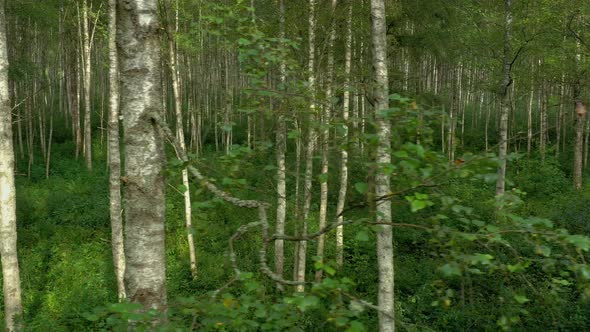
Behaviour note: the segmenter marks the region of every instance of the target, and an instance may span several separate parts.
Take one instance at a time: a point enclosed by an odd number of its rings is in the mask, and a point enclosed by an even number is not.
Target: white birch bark
[[[22,313],[22,306],[20,280],[17,250],[16,207],[16,199],[14,177],[14,158],[11,109],[9,98],[8,73],[8,58],[6,32],[6,22],[4,10],[4,0],[0,0],[0,251],[2,270],[4,305],[5,329],[10,332],[18,330],[14,318]]]
[[[170,68],[172,77],[172,82],[175,105],[176,131],[176,136],[181,148],[186,151],[186,146],[183,127],[182,100],[181,101],[180,83],[178,67],[178,56],[176,52],[176,46],[173,35],[170,30],[172,28],[168,27]],[[189,248],[190,269],[193,278],[196,278],[197,274],[197,259],[194,242],[194,230],[192,224],[192,211],[190,193],[190,187],[187,169],[182,169],[182,183],[186,190],[183,194],[184,198],[185,212],[185,224],[187,231],[187,240]]]
[[[500,163],[497,171],[496,194],[498,196],[504,194],[505,190],[505,180],[507,164],[508,136],[508,120],[510,107],[508,95],[508,88],[512,82],[511,71],[511,59],[512,54],[511,41],[512,15],[511,8],[511,0],[505,0],[505,24],[504,43],[503,76],[500,88],[500,114],[499,137],[499,151],[498,156]]]
[[[118,56],[116,46],[117,14],[116,16],[116,0],[109,0],[109,58],[110,62],[109,71],[109,76],[110,86],[109,97],[110,109],[108,126],[109,134],[109,162],[110,208],[112,251],[114,264],[114,268],[117,284],[119,302],[126,297],[124,281],[125,269],[125,260],[122,217],[120,178],[121,178],[120,146],[119,139],[119,97]]]
[[[341,152],[340,186],[336,210],[337,219],[337,223],[343,222],[343,216],[341,215],[344,209],[348,185],[348,150],[347,150],[349,135],[349,121],[350,101],[351,95],[350,90],[351,88],[350,79],[352,64],[352,23],[353,3],[351,2],[348,9],[345,57],[345,77],[343,99],[342,119],[343,123],[343,132],[342,137],[343,143]],[[344,256],[344,227],[341,225],[336,228],[336,260],[339,267],[343,266]]]
[[[129,0],[118,4],[118,48],[120,60],[121,106],[124,127],[125,161],[124,191],[125,199],[125,242],[126,264],[125,276],[127,295],[131,302],[141,303],[145,310],[151,308],[162,311],[166,310],[167,305],[165,263],[165,185],[164,172],[165,164],[164,143],[156,119],[163,118],[161,81],[160,76],[160,52],[159,31],[160,27],[157,8],[157,0]]]
[[[320,192],[319,229],[323,229],[326,225],[328,201],[328,182],[329,160],[329,148],[330,132],[329,127],[332,110],[333,85],[334,69],[334,46],[336,38],[336,31],[335,26],[336,22],[335,12],[337,4],[337,0],[332,0],[332,23],[330,29],[328,48],[328,56],[326,84],[326,95],[327,105],[323,106],[322,122],[323,126],[321,136],[321,149],[321,175]],[[317,256],[323,261],[325,246],[325,234],[321,234],[318,238],[317,251]],[[316,282],[320,282],[322,277],[322,270],[317,270],[315,277]]]
[[[389,165],[391,161],[390,149],[391,145],[391,127],[390,120],[384,117],[382,111],[389,108],[388,97],[389,93],[388,84],[386,21],[384,0],[371,0],[373,63],[375,82],[374,94],[375,106],[375,118],[377,130],[378,142],[376,157],[377,164],[380,168]],[[380,309],[379,316],[379,332],[395,332],[394,307],[394,271],[392,225],[381,225],[377,235],[377,252],[379,275],[378,304]],[[384,197],[390,193],[390,176],[380,169],[376,172],[375,185],[375,197]],[[381,199],[376,206],[376,223],[391,223],[391,202],[387,199]]]
[[[91,43],[90,38],[88,11],[87,1],[84,0],[83,5],[83,20],[82,24],[83,28],[83,62],[84,82],[83,80],[85,110],[84,119],[84,153],[86,165],[88,169],[92,169],[92,157],[91,126],[91,98],[90,94],[91,76],[91,58],[90,47]]]
[[[284,111],[281,107],[279,111],[276,136],[277,180],[277,200],[276,223],[276,234],[283,235],[285,230],[285,223],[287,202],[286,197],[286,166],[285,162],[286,146],[286,127]],[[284,270],[284,240],[278,238],[275,242],[275,273],[282,277]],[[285,11],[284,0],[278,0],[279,14],[279,38],[284,41],[285,35]],[[286,65],[285,61],[281,61],[280,68],[280,83],[284,85],[286,82]],[[250,124],[250,117],[248,117],[248,124]]]
[[[312,193],[313,167],[313,156],[317,139],[314,125],[314,121],[316,109],[315,98],[315,75],[314,71],[315,65],[315,24],[316,26],[315,10],[316,0],[309,0],[309,54],[308,65],[309,77],[308,79],[311,98],[309,120],[308,145],[306,151],[306,161],[304,185],[303,220],[301,236],[307,235],[307,225],[311,203]],[[299,242],[297,258],[297,266],[296,281],[302,282],[305,281],[307,245],[307,241],[304,240]],[[295,289],[299,292],[304,291],[304,285],[298,285]]]

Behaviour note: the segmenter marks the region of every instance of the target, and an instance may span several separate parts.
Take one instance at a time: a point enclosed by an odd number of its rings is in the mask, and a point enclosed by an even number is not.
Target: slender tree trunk
[[[391,127],[390,120],[382,115],[381,111],[389,108],[388,97],[389,93],[388,82],[386,24],[385,4],[384,0],[371,0],[372,33],[373,49],[373,64],[375,79],[374,99],[375,103],[375,113],[378,141],[376,157],[377,165],[381,168],[390,165],[391,161],[390,149],[391,143]],[[392,227],[388,225],[381,225],[377,235],[377,250],[379,273],[378,304],[380,309],[379,316],[379,332],[395,332],[394,305],[394,272]],[[391,192],[389,174],[380,169],[376,172],[375,185],[375,197],[385,197]],[[384,199],[377,202],[376,210],[376,222],[388,224],[392,221],[390,200]]]
[[[534,94],[534,83],[532,79],[531,78],[531,83],[530,96],[529,101],[527,107],[527,154],[530,155],[532,147],[533,130],[532,115],[533,106]]]
[[[340,223],[344,220],[342,214],[344,210],[348,185],[348,146],[349,132],[348,128],[349,124],[349,114],[351,94],[350,91],[351,88],[350,79],[352,64],[352,16],[354,3],[350,2],[348,10],[345,57],[345,75],[342,116],[343,125],[341,157],[340,182],[340,186],[336,210],[337,222]],[[344,227],[341,225],[336,228],[336,260],[339,267],[343,267],[344,257]]]
[[[562,74],[560,85],[560,98],[559,109],[556,121],[556,157],[559,157],[561,146],[561,134],[562,130],[565,126],[564,119],[564,112],[565,80],[565,76],[566,75]]]
[[[184,134],[183,123],[182,104],[180,88],[180,83],[178,67],[178,56],[176,52],[176,47],[173,34],[170,26],[167,25],[169,42],[169,59],[175,105],[176,135],[181,148],[186,151],[186,146]],[[190,193],[190,187],[187,169],[182,169],[182,182],[186,190],[183,194],[185,207],[185,224],[187,231],[187,238],[189,249],[190,269],[193,278],[196,278],[197,274],[197,260],[195,248],[192,221],[192,211]]]
[[[125,259],[123,229],[121,199],[121,170],[119,134],[119,100],[120,96],[119,91],[118,58],[116,41],[117,23],[116,0],[109,0],[109,38],[108,42],[109,50],[109,75],[110,87],[109,96],[110,110],[108,124],[109,164],[110,216],[111,220],[111,236],[113,260],[118,292],[118,298],[121,302],[126,296],[124,280],[125,272]]]
[[[541,156],[541,160],[544,164],[545,159],[547,140],[547,122],[548,92],[546,80],[542,80],[541,86],[540,99],[540,110],[539,114],[540,118],[540,138],[539,149]]]
[[[574,111],[575,117],[575,132],[574,155],[574,163],[573,178],[575,190],[581,190],[583,182],[583,152],[584,136],[583,138],[584,125],[587,114],[587,109],[585,105],[581,100],[580,96],[581,92],[580,81],[579,65],[581,61],[580,44],[581,43],[577,42],[575,59],[576,73],[575,72],[576,78],[573,89],[573,95],[575,107]]]
[[[125,200],[125,243],[126,263],[125,278],[127,295],[131,302],[141,303],[145,310],[152,308],[163,312],[167,306],[165,260],[165,188],[164,170],[166,163],[162,135],[157,123],[163,116],[160,71],[160,53],[158,5],[156,0],[130,0],[118,4],[118,49],[120,57],[121,105],[125,137],[125,184],[124,188]]]
[[[315,65],[315,36],[316,14],[315,10],[316,0],[309,0],[309,57],[308,61],[309,81],[309,89],[311,98],[310,111],[309,115],[308,142],[306,153],[306,161],[304,185],[304,196],[302,220],[302,228],[301,235],[306,236],[307,232],[309,213],[311,205],[312,193],[313,167],[313,156],[317,139],[314,124],[316,110],[315,99],[315,75],[314,71]],[[299,241],[297,260],[297,269],[296,280],[301,282],[305,281],[306,267],[306,263],[307,241]],[[298,285],[296,288],[298,292],[304,291],[304,285]]]
[[[277,197],[276,234],[282,235],[285,231],[285,223],[287,203],[286,190],[286,167],[285,156],[287,147],[286,136],[285,110],[280,106],[279,111],[276,135],[276,139],[277,177]],[[275,273],[282,277],[284,270],[284,241],[277,239],[275,242]],[[284,41],[285,35],[285,9],[284,0],[278,0],[279,14],[279,38]],[[285,61],[281,61],[280,68],[280,82],[283,86],[286,82],[286,65]],[[251,118],[249,114],[248,119],[248,139],[250,143],[250,132]],[[281,102],[281,106],[285,105]]]
[[[49,106],[49,132],[48,136],[47,145],[45,169],[45,174],[47,180],[49,177],[50,171],[51,153],[53,134],[53,120],[54,115],[53,98],[51,98],[51,103]]]
[[[332,0],[332,23],[330,29],[330,33],[328,45],[328,57],[326,85],[326,97],[327,105],[323,106],[322,122],[323,126],[322,131],[321,171],[320,196],[319,229],[323,229],[326,225],[328,201],[329,142],[330,138],[330,132],[329,127],[333,104],[332,98],[333,96],[334,59],[334,46],[336,38],[336,32],[335,28],[336,22],[335,12],[337,4],[337,0]],[[317,251],[317,256],[322,261],[325,249],[325,234],[321,234],[318,238]],[[317,270],[315,277],[316,282],[321,282],[323,270]]]
[[[8,57],[6,31],[6,20],[4,10],[5,0],[0,0],[0,251],[2,270],[5,327],[8,332],[18,331],[19,327],[15,322],[15,317],[22,314],[22,307],[17,245],[16,212],[16,198],[14,176],[14,158],[11,109],[9,97],[8,74]]]
[[[584,151],[583,168],[586,169],[588,165],[589,142],[590,136],[590,119],[586,118],[584,128],[585,137],[584,140]]]
[[[499,152],[498,156],[500,164],[498,168],[498,173],[496,185],[496,195],[500,195],[504,194],[505,188],[505,183],[508,143],[508,119],[510,107],[509,98],[508,100],[509,87],[512,83],[511,70],[511,59],[512,55],[511,40],[512,19],[511,4],[511,0],[505,0],[505,23],[504,46],[503,73],[503,77],[500,86],[500,96],[501,106],[500,110],[499,141]]]
[[[585,105],[576,96],[575,105],[575,113],[576,117],[575,132],[574,159],[574,171],[573,176],[574,182],[574,186],[576,190],[581,190],[582,186],[583,157],[583,144],[584,139],[583,135],[584,129],[584,125],[586,117],[587,110]]]
[[[89,26],[88,9],[87,1],[83,0],[83,48],[84,96],[85,109],[84,118],[84,153],[86,165],[90,171],[92,168],[92,157],[91,126],[91,97],[90,93],[91,77],[91,59],[90,46],[91,46]]]

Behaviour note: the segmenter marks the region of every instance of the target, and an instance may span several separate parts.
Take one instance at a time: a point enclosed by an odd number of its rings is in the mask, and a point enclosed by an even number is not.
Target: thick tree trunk
[[[371,0],[372,33],[373,49],[373,64],[375,79],[374,99],[375,103],[375,113],[378,141],[376,156],[377,165],[381,168],[390,165],[391,161],[390,149],[391,145],[391,127],[390,120],[382,115],[382,111],[389,108],[388,69],[385,6],[384,0]],[[379,316],[379,331],[384,332],[395,332],[394,305],[394,270],[392,226],[387,224],[392,222],[391,209],[391,203],[389,199],[382,199],[376,205],[376,221],[383,224],[377,234],[377,252],[379,275],[378,304],[380,309]],[[386,197],[390,192],[390,179],[388,174],[381,169],[376,172],[375,185],[375,197]]]
[[[125,274],[127,296],[131,301],[142,304],[145,310],[152,308],[162,311],[166,310],[167,305],[165,263],[165,181],[164,177],[165,159],[163,139],[156,120],[163,117],[160,72],[160,54],[158,6],[156,0],[129,0],[118,4],[118,49],[120,58],[121,108],[123,116],[125,153],[125,232],[126,269]]]
[[[22,314],[21,292],[17,249],[16,206],[16,199],[14,177],[14,158],[11,109],[9,98],[8,75],[8,58],[6,32],[6,22],[4,10],[4,0],[0,0],[0,251],[2,270],[5,327],[8,332],[16,331],[18,327],[15,323],[14,317]]]
[[[508,121],[510,106],[508,95],[509,91],[508,90],[512,82],[511,71],[511,59],[512,55],[511,40],[512,15],[511,8],[511,0],[505,0],[505,23],[504,46],[503,75],[499,90],[501,104],[500,111],[499,138],[499,151],[498,156],[500,164],[497,171],[496,194],[497,196],[504,194],[505,190],[505,180],[507,163],[508,137]]]
[[[115,274],[117,283],[118,295],[119,301],[122,301],[126,296],[124,280],[125,270],[125,259],[123,229],[121,199],[121,163],[120,159],[119,126],[119,100],[120,96],[119,91],[118,56],[116,45],[117,15],[116,12],[116,0],[109,0],[109,69],[109,76],[110,86],[109,97],[110,109],[108,125],[109,165],[109,173],[110,207],[112,250]]]

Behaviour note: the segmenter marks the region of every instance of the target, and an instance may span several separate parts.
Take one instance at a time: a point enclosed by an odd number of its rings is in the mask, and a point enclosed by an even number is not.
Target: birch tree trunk
[[[285,230],[286,206],[287,206],[286,191],[286,166],[285,161],[286,147],[286,127],[284,111],[282,107],[279,110],[276,135],[276,139],[277,177],[277,200],[276,223],[276,234],[283,235]],[[278,238],[275,242],[275,273],[282,277],[284,270],[284,240]],[[284,0],[278,0],[279,14],[279,39],[285,40],[285,11]],[[280,68],[280,82],[283,86],[286,82],[286,65],[285,61],[281,61]],[[251,119],[248,115],[248,133],[250,133],[250,127]],[[250,135],[248,140],[250,143]]]
[[[343,218],[342,214],[344,209],[348,185],[348,150],[347,150],[349,135],[348,126],[351,94],[350,91],[351,88],[350,79],[352,64],[352,23],[353,3],[351,2],[348,9],[347,24],[345,59],[345,64],[343,102],[342,116],[343,126],[341,157],[340,182],[340,186],[336,210],[337,219],[337,223],[343,222]],[[336,260],[339,267],[343,266],[344,256],[344,227],[341,225],[336,228]]]
[[[503,66],[503,76],[499,91],[501,104],[500,113],[499,138],[499,152],[498,156],[500,163],[497,173],[498,173],[496,187],[496,195],[502,195],[505,191],[505,182],[507,158],[508,140],[508,120],[510,105],[508,97],[508,89],[512,82],[511,71],[511,66],[512,66],[510,57],[512,56],[511,39],[512,16],[511,9],[511,0],[505,0],[505,24]]]
[[[337,4],[337,0],[332,0],[332,20],[329,37],[328,48],[328,57],[326,85],[326,97],[327,105],[323,106],[322,122],[323,126],[322,131],[321,171],[320,196],[319,229],[323,229],[326,225],[328,201],[328,182],[329,160],[329,142],[330,138],[329,131],[330,118],[332,111],[333,84],[334,72],[334,47],[336,36],[335,26],[336,22],[335,12]],[[321,234],[318,238],[317,255],[323,261],[325,245],[325,234]],[[322,277],[322,269],[316,271],[315,278],[316,282],[320,282]]]
[[[90,37],[87,0],[84,0],[83,5],[83,65],[84,79],[83,83],[84,87],[84,101],[85,105],[84,122],[84,153],[86,165],[90,171],[92,168],[92,158],[91,125],[91,98],[90,94],[91,76],[91,68]]]
[[[4,305],[5,329],[10,332],[15,331],[19,328],[15,323],[14,318],[22,313],[21,291],[17,250],[16,209],[16,199],[14,177],[14,158],[11,109],[9,98],[8,73],[8,58],[6,32],[6,22],[4,10],[4,0],[0,0],[0,251],[2,270]]]
[[[389,108],[388,96],[389,94],[388,83],[386,23],[385,6],[384,0],[371,0],[372,33],[373,53],[373,64],[375,79],[374,97],[375,103],[375,118],[377,130],[378,142],[376,154],[377,165],[381,168],[388,166],[391,162],[390,150],[391,146],[391,125],[388,118],[384,117],[382,111]],[[379,316],[379,332],[395,332],[394,307],[394,271],[392,225],[384,225],[392,222],[391,211],[391,203],[389,199],[380,199],[376,206],[376,223],[385,223],[377,233],[377,250],[379,274],[378,303],[380,309]],[[380,168],[376,173],[375,182],[375,197],[386,197],[390,192],[390,177]]]
[[[311,99],[309,116],[308,141],[306,152],[306,161],[304,185],[304,192],[303,213],[302,218],[303,219],[301,236],[307,235],[307,226],[308,221],[312,195],[313,165],[313,155],[315,150],[316,138],[316,132],[314,126],[314,121],[316,109],[315,98],[315,75],[314,71],[315,65],[315,24],[316,26],[315,10],[316,0],[309,0],[309,57],[308,62],[309,88]],[[305,281],[306,263],[307,241],[304,240],[299,242],[297,257],[297,267],[296,280],[300,282]],[[304,285],[298,285],[295,289],[299,292],[304,291]]]
[[[125,155],[125,184],[124,188],[125,202],[125,243],[126,263],[125,278],[127,295],[131,302],[141,303],[145,310],[152,308],[165,312],[167,305],[165,263],[165,183],[164,175],[165,159],[163,139],[156,119],[163,118],[161,81],[160,76],[160,46],[158,32],[160,28],[156,0],[129,0],[118,4],[118,48],[120,59],[121,99],[121,108],[123,116]]]
[[[119,301],[123,300],[126,296],[124,280],[125,270],[125,260],[123,230],[121,199],[121,190],[120,186],[121,176],[120,148],[119,137],[119,97],[118,56],[116,46],[117,15],[116,12],[116,0],[109,0],[109,61],[110,59],[109,74],[110,86],[109,97],[110,109],[108,126],[109,150],[109,161],[110,209],[112,250],[115,274],[117,283],[118,295]]]
[[[578,95],[576,93],[575,100],[575,113],[576,117],[575,130],[574,158],[574,170],[573,174],[574,184],[574,188],[577,190],[581,190],[582,186],[583,156],[583,149],[584,139],[583,135],[584,131],[584,125],[586,117],[587,109],[585,105],[578,99]],[[580,90],[577,87],[576,90]]]
[[[182,149],[186,151],[186,146],[184,134],[183,123],[182,104],[180,88],[180,83],[178,67],[178,56],[176,52],[176,46],[170,26],[167,26],[169,42],[169,47],[170,67],[172,78],[172,82],[175,105],[176,131],[176,136]],[[194,243],[194,239],[192,223],[192,211],[190,193],[190,187],[187,169],[182,169],[182,183],[186,190],[183,194],[185,206],[185,224],[187,231],[187,240],[189,248],[190,269],[193,278],[196,278],[197,274],[197,261]]]
[[[539,95],[540,99],[540,107],[539,111],[540,121],[540,134],[539,149],[541,156],[541,160],[543,164],[545,160],[546,149],[547,143],[547,122],[548,102],[549,94],[547,86],[548,83],[543,79],[541,82],[541,90]]]
[[[578,72],[578,68],[581,61],[580,42],[578,41],[576,45],[576,55],[575,59],[576,71],[576,80],[573,89],[573,94],[575,106],[575,132],[574,155],[574,164],[573,177],[575,190],[581,190],[583,182],[582,176],[583,168],[583,149],[584,139],[583,135],[585,118],[587,113],[587,109],[580,99],[581,90],[580,83],[580,75]]]

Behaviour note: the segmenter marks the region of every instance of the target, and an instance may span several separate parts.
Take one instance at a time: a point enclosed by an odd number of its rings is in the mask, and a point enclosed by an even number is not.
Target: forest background
[[[150,262],[166,271],[164,302],[150,305],[127,302],[123,252],[134,248],[128,232],[112,227],[129,215],[113,204],[114,193],[134,182],[127,173],[117,177],[114,155],[123,155],[123,171],[128,165],[124,139],[118,154],[119,114],[113,112],[113,94],[121,91],[122,119],[133,94],[112,84],[127,79],[124,63],[113,70],[115,16],[129,9],[114,10],[114,1],[14,0],[4,2],[8,69],[8,89],[14,141],[18,242],[23,312],[16,320],[25,331],[127,330],[129,322],[147,326],[156,322],[165,330],[222,330],[388,331],[535,330],[581,331],[590,325],[590,281],[588,225],[590,192],[584,182],[589,158],[590,124],[584,105],[588,102],[588,2],[575,0],[476,1],[472,0],[290,0],[214,1],[202,0],[148,1],[161,26],[152,36],[157,56],[162,119],[153,119],[161,128],[160,145],[166,143],[165,257]],[[121,38],[118,57],[124,62],[128,55]],[[124,14],[117,36],[124,36],[127,22]]]

